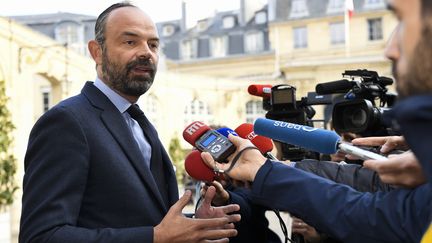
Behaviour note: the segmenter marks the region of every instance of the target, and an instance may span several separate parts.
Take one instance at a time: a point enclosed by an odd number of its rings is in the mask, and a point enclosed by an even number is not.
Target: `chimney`
[[[182,10],[181,21],[180,26],[181,32],[185,32],[187,30],[186,27],[186,2],[183,0],[182,3],[182,8],[181,6]]]

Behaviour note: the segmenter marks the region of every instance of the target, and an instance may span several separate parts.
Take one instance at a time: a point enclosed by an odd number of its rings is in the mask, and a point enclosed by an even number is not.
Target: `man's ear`
[[[95,40],[92,40],[88,42],[88,48],[90,53],[92,57],[98,66],[102,64],[102,49],[99,43]]]

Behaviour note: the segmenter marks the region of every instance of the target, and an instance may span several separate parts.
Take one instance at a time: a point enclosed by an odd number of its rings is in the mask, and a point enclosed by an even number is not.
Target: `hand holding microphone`
[[[258,149],[254,149],[244,150],[246,148],[254,146],[250,140],[245,139],[231,135],[230,135],[228,139],[237,148],[234,154],[229,158],[240,156],[234,165],[232,159],[227,163],[220,163],[214,160],[212,156],[207,152],[203,152],[201,156],[207,165],[212,168],[217,168],[221,171],[224,171],[226,175],[233,179],[241,181],[253,181],[258,170],[265,162],[267,160],[261,153]]]
[[[281,121],[277,121],[269,119],[260,118],[255,121],[254,128],[255,133],[283,142],[305,148],[309,150],[326,154],[334,154],[339,150],[345,153],[354,155],[365,160],[369,159],[382,160],[387,160],[387,158],[381,155],[359,148],[347,143],[342,142],[340,136],[333,131],[310,127]]]

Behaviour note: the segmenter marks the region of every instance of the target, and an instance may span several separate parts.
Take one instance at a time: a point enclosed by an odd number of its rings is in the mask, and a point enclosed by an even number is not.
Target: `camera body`
[[[322,104],[330,104],[332,99],[328,99],[328,96],[318,96],[313,92],[308,95],[308,97],[303,97],[299,100],[296,99],[296,88],[286,84],[272,86],[270,97],[263,100],[263,108],[267,111],[266,118],[276,120],[302,125],[313,126],[313,121],[312,119],[315,114],[315,111],[311,105]],[[296,146],[288,144],[282,144],[282,148],[283,160],[288,160],[299,161],[306,158],[313,159],[318,159],[319,154],[311,152]]]
[[[360,134],[368,133],[368,135],[384,135],[388,133],[388,128],[383,122],[383,114],[391,108],[396,100],[396,94],[389,94],[386,86],[392,84],[393,80],[387,77],[379,76],[377,72],[364,69],[360,70],[346,70],[342,75],[345,77],[350,76],[351,82],[347,79],[325,83],[317,84],[316,89],[317,93],[326,94],[331,94],[340,93],[344,94],[343,100],[336,102],[333,107],[332,116],[332,120],[335,131],[339,133],[350,132]],[[375,104],[379,101],[379,105]]]

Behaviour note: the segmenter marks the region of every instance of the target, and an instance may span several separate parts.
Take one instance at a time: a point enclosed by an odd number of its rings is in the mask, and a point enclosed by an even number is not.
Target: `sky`
[[[96,16],[106,8],[112,4],[122,0],[70,0],[66,1],[46,0],[7,0],[2,3],[0,10],[0,16],[28,15],[35,14],[53,13],[60,12],[68,12]],[[149,14],[155,22],[159,22],[178,19],[181,17],[181,6],[182,0],[133,0],[131,2],[139,7]],[[187,4],[188,25],[197,20],[205,18],[209,16],[216,11],[222,11],[238,9],[240,0],[185,0]]]

